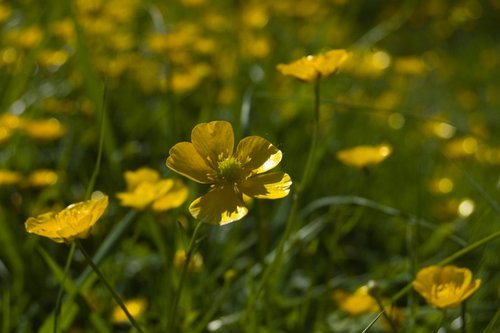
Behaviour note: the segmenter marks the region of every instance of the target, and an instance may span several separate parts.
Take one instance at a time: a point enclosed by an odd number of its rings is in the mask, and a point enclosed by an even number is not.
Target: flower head
[[[425,298],[428,303],[433,305],[440,309],[456,307],[478,289],[481,283],[481,279],[472,280],[472,274],[470,270],[466,268],[461,268],[451,265],[442,267],[436,266],[425,267],[418,272],[416,278],[413,282],[413,286],[420,295]]]
[[[253,198],[266,199],[279,199],[288,195],[292,182],[288,174],[281,172],[265,173],[278,165],[282,157],[282,152],[264,138],[257,136],[250,136],[241,140],[234,151],[234,136],[231,124],[225,121],[215,121],[208,123],[201,123],[194,127],[191,136],[191,142],[180,142],[170,149],[166,163],[169,168],[197,182],[204,184],[212,184],[211,190],[205,195],[198,198],[191,203],[189,210],[192,216],[205,222],[221,225],[239,220],[247,214],[248,210],[243,201],[243,194]]]
[[[387,158],[392,152],[392,147],[386,144],[382,144],[377,146],[357,146],[353,148],[342,150],[337,152],[336,157],[343,163],[349,166],[358,168],[362,168],[378,164]]]
[[[350,294],[343,290],[336,290],[333,295],[334,300],[339,306],[343,311],[353,316],[357,316],[373,312],[378,310],[378,307],[376,301],[369,293],[369,289],[366,285],[358,288],[354,293]]]
[[[146,299],[142,298],[134,298],[123,301],[127,309],[133,317],[138,318],[145,312],[148,305]],[[115,305],[112,312],[111,317],[111,322],[117,324],[122,324],[128,322],[128,318],[119,305]]]
[[[117,196],[123,206],[132,207],[141,210],[151,207],[155,211],[164,211],[178,207],[184,203],[188,195],[188,189],[181,181],[173,179],[160,179],[159,173],[155,170],[146,167],[133,171],[126,171],[124,174],[127,185],[127,192],[118,193]]]
[[[90,200],[85,201],[72,204],[59,212],[50,212],[34,217],[30,217],[25,223],[25,227],[27,232],[50,238],[52,240],[59,243],[66,242],[70,242],[75,238],[85,238],[89,233],[92,227],[102,215],[107,207],[108,203],[108,197],[100,192],[94,192]]]
[[[341,65],[347,60],[348,56],[347,50],[342,49],[337,50],[331,50],[325,53],[303,57],[295,61],[288,64],[281,64],[277,65],[277,69],[284,75],[291,76],[303,81],[310,82],[320,78],[325,78],[337,72]]]

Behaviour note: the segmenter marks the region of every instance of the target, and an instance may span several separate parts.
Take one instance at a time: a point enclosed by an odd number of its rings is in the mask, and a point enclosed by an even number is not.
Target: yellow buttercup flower
[[[325,78],[337,72],[343,63],[348,59],[348,55],[347,51],[343,49],[331,50],[325,53],[307,56],[288,64],[281,64],[277,65],[277,69],[284,75],[291,76],[303,81],[310,82],[320,78]]]
[[[461,268],[451,265],[442,267],[436,266],[425,267],[418,272],[413,284],[414,289],[430,304],[442,309],[449,308],[454,308],[458,306],[473,293],[478,289],[481,283],[481,279],[472,280],[472,274],[470,270],[466,268]]]
[[[135,318],[139,318],[146,310],[148,304],[145,298],[134,298],[123,301],[129,313]],[[115,305],[112,312],[111,317],[111,322],[117,324],[128,323],[129,319],[123,311],[121,307],[117,305]]]
[[[192,272],[199,272],[203,266],[203,257],[198,253],[194,253],[191,257],[187,269]],[[174,263],[175,267],[181,269],[184,264],[186,260],[186,251],[180,249],[175,252],[174,259]]]
[[[0,170],[0,186],[8,186],[16,184],[20,182],[22,178],[22,175],[18,172],[9,170],[1,169]]]
[[[49,141],[57,139],[63,136],[66,132],[66,127],[53,117],[49,119],[31,120],[25,120],[22,124],[21,128],[25,134],[34,139],[43,140]]]
[[[351,295],[343,290],[338,290],[334,292],[333,297],[334,301],[339,305],[340,309],[349,314],[353,316],[357,316],[373,312],[378,310],[378,306],[375,299],[369,294],[369,289],[367,285],[360,287],[353,293]]]
[[[225,121],[214,121],[209,123],[201,123],[194,127],[191,134],[191,142],[180,142],[170,149],[166,163],[169,168],[197,182],[204,184],[212,184],[211,190],[205,195],[198,198],[191,203],[189,210],[192,216],[204,222],[221,225],[240,220],[247,214],[248,210],[243,200],[243,194],[254,198],[265,199],[279,199],[288,195],[292,182],[288,174],[281,172],[265,173],[278,165],[282,157],[281,151],[274,146],[270,142],[259,136],[250,136],[241,140],[234,151],[234,134],[231,124]]]
[[[392,147],[387,144],[382,144],[377,146],[369,146],[365,145],[359,146],[353,148],[342,150],[337,152],[336,156],[338,160],[347,165],[358,168],[362,168],[378,164],[387,158],[392,152]]]
[[[107,207],[108,203],[108,197],[100,192],[94,192],[90,200],[85,201],[72,204],[59,212],[51,212],[45,213],[36,217],[30,217],[25,223],[25,227],[27,232],[36,234],[40,236],[47,237],[56,242],[70,242],[75,238],[85,238],[89,233],[92,227],[102,215]]]
[[[155,170],[146,167],[133,171],[126,171],[124,175],[127,185],[127,192],[118,193],[117,196],[123,206],[132,207],[141,210],[151,207],[155,211],[164,211],[178,207],[184,203],[188,195],[188,189],[181,181],[172,179],[160,179],[159,173]]]

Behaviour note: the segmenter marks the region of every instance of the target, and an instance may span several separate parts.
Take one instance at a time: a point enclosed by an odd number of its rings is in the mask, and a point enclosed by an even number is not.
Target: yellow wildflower
[[[107,207],[108,203],[108,197],[100,192],[94,192],[90,200],[76,203],[68,206],[60,212],[51,212],[45,213],[36,217],[30,217],[25,223],[25,227],[27,232],[36,234],[40,236],[47,237],[54,241],[59,243],[66,242],[70,242],[75,238],[85,238],[89,233],[92,227],[102,215]]]
[[[3,3],[0,3],[0,23],[2,23],[8,20],[10,17],[12,13],[12,11],[11,7]]]
[[[39,169],[34,171],[27,177],[26,184],[27,186],[36,187],[42,187],[49,186],[55,184],[58,180],[58,176],[56,172],[52,170],[46,169]]]
[[[201,123],[194,127],[191,134],[191,142],[180,142],[170,149],[166,163],[169,168],[197,182],[204,184],[212,184],[211,191],[193,201],[188,209],[194,218],[209,223],[221,225],[240,220],[247,214],[248,210],[243,200],[242,194],[261,199],[279,199],[288,195],[292,182],[289,175],[283,172],[265,173],[278,165],[282,157],[281,151],[274,146],[270,142],[259,136],[250,136],[241,140],[234,153],[234,134],[231,124],[225,121],[215,121],[208,123]]]
[[[132,207],[141,210],[151,207],[155,211],[164,211],[178,207],[183,204],[187,197],[188,193],[188,189],[181,181],[172,179],[160,179],[159,173],[155,170],[145,167],[134,171],[126,171],[124,175],[127,183],[127,192],[122,192],[117,194],[122,206]]]
[[[369,293],[369,289],[367,285],[360,287],[352,294],[349,294],[342,290],[338,290],[334,292],[333,297],[335,302],[339,305],[340,309],[349,314],[353,316],[357,316],[373,312],[378,310],[378,306],[375,300]]]
[[[5,186],[14,185],[20,182],[22,178],[22,176],[19,172],[2,169],[0,169],[0,186]]]
[[[57,119],[53,118],[48,119],[34,120],[27,120],[23,122],[21,128],[25,134],[34,139],[44,140],[48,141],[57,139],[64,135],[66,131],[66,127],[60,123]]]
[[[442,309],[456,307],[478,289],[481,283],[481,279],[472,280],[472,274],[470,270],[466,268],[461,268],[451,265],[442,267],[436,266],[426,267],[420,270],[413,282],[413,286],[418,293],[430,304]]]
[[[203,265],[203,257],[198,253],[194,253],[191,257],[187,268],[188,270],[189,271],[196,272],[200,271]],[[175,252],[174,259],[174,265],[178,268],[182,268],[186,260],[186,251],[184,250],[180,250],[180,249]]]
[[[343,49],[331,50],[325,53],[316,55],[311,55],[307,56],[288,64],[281,64],[277,65],[277,69],[284,75],[291,76],[303,81],[310,82],[320,78],[325,78],[337,72],[343,63],[348,59],[348,55],[347,51]]]
[[[366,145],[358,146],[348,149],[342,150],[337,152],[336,157],[343,163],[349,166],[359,168],[363,168],[369,166],[378,164],[387,158],[392,152],[392,147],[386,144],[382,144],[377,146],[368,146]]]
[[[145,311],[147,307],[147,301],[143,298],[135,298],[133,299],[125,300],[124,302],[125,306],[131,315],[135,318],[139,318]],[[128,323],[129,319],[123,311],[119,305],[115,305],[112,312],[111,317],[111,322],[115,324]]]

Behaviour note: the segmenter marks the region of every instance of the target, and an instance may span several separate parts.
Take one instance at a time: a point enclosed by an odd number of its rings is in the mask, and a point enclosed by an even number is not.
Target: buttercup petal
[[[252,177],[239,184],[239,188],[241,192],[251,197],[262,199],[278,199],[287,196],[289,193],[292,182],[290,177],[287,173],[280,172],[263,174]]]
[[[324,54],[321,54],[315,57],[315,62],[314,64],[316,68],[321,74],[324,77],[331,75],[337,71],[340,67],[348,58],[348,54],[346,50],[340,49],[338,50],[333,50],[329,51]]]
[[[154,182],[158,181],[160,177],[158,172],[155,170],[147,167],[143,167],[135,171],[125,171],[124,176],[127,186],[128,190],[132,190],[137,187],[140,183],[145,182]]]
[[[232,127],[230,123],[225,121],[213,121],[209,123],[202,123],[195,126],[192,131],[191,138],[192,143],[200,156],[208,160],[213,169],[217,169],[218,165],[218,161],[221,161],[231,156],[233,152],[234,144],[234,135]]]
[[[155,211],[164,211],[178,207],[184,203],[188,196],[188,189],[181,181],[177,180],[172,180],[168,179],[170,184],[166,193],[165,193],[153,202],[152,209]]]
[[[247,214],[248,210],[245,206],[241,196],[235,192],[234,185],[226,183],[224,184],[219,184],[206,194],[198,198],[191,203],[189,210],[193,217],[204,222],[213,224],[222,225],[237,221],[243,218]]]
[[[235,155],[242,165],[243,173],[243,179],[250,175],[263,173],[277,166],[280,162],[282,158],[282,152],[264,138],[257,136],[250,136],[241,140],[238,145],[236,150]]]
[[[469,284],[467,289],[462,296],[463,301],[464,300],[467,298],[479,288],[481,284],[481,279],[476,279]]]
[[[186,142],[179,142],[170,149],[168,158],[165,164],[172,170],[192,180],[200,183],[209,184],[214,182],[216,177],[216,171],[211,166],[208,161],[199,154],[192,143]]]
[[[310,82],[315,80],[318,76],[318,73],[314,67],[312,66],[308,57],[304,57],[300,59],[289,64],[278,64],[276,68],[284,75],[293,77],[306,82]]]

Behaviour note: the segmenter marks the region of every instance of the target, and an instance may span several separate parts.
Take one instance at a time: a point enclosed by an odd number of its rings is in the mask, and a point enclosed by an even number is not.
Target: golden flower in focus
[[[0,186],[7,186],[14,185],[20,182],[22,178],[22,175],[18,172],[9,170],[1,169],[0,170]]]
[[[240,220],[247,214],[248,210],[243,200],[243,194],[260,199],[279,199],[288,195],[292,182],[289,175],[283,172],[265,173],[278,165],[282,157],[282,152],[266,140],[258,136],[250,136],[241,140],[234,151],[234,134],[231,124],[225,121],[215,121],[208,123],[201,123],[194,127],[191,136],[191,142],[180,142],[170,149],[168,158],[166,163],[169,168],[197,182],[204,184],[212,184],[211,190],[191,203],[189,210],[193,217],[205,222],[220,225]]]
[[[145,298],[135,298],[134,299],[124,300],[125,306],[129,312],[133,317],[137,319],[144,313],[146,309],[148,304]],[[123,311],[119,305],[115,305],[112,312],[111,317],[111,322],[115,324],[120,324],[129,322],[127,315]]]
[[[342,150],[337,152],[336,156],[338,160],[347,165],[358,168],[363,168],[381,163],[384,160],[392,153],[392,147],[387,144],[382,144],[377,146],[366,146],[368,145],[357,146],[353,148]]]
[[[35,187],[44,187],[49,186],[55,184],[58,180],[58,176],[56,172],[52,170],[46,169],[40,169],[32,172],[28,177],[26,181],[26,185],[28,186]]]
[[[160,179],[159,173],[155,170],[145,167],[134,171],[126,171],[124,174],[127,185],[127,192],[121,192],[116,195],[121,202],[121,206],[132,207],[141,210],[151,207],[152,211],[164,211],[178,207],[184,203],[188,195],[188,189],[181,181],[174,179]]]
[[[478,289],[481,283],[481,279],[472,280],[472,274],[470,270],[466,268],[461,268],[451,265],[442,267],[436,266],[425,267],[418,272],[413,284],[414,289],[430,304],[435,306],[440,309],[450,308],[454,308],[458,306],[473,293]]]
[[[187,269],[192,272],[196,272],[200,271],[203,265],[203,258],[199,253],[195,253],[191,256]],[[175,252],[174,259],[174,265],[178,268],[182,268],[186,260],[186,254],[185,250],[178,250]]]
[[[48,141],[57,139],[61,137],[65,134],[66,130],[65,126],[61,124],[58,120],[54,118],[38,120],[25,120],[22,124],[21,128],[24,133],[33,139],[46,140]]]
[[[310,55],[288,64],[281,64],[277,65],[277,69],[284,75],[291,76],[303,81],[310,82],[321,78],[325,78],[337,72],[344,62],[348,59],[348,55],[347,51],[343,49],[333,50],[317,55]]]
[[[76,203],[68,206],[60,212],[51,212],[45,213],[36,217],[30,217],[25,223],[26,232],[32,233],[49,238],[54,241],[59,243],[66,242],[70,242],[75,238],[83,238],[87,237],[92,227],[103,214],[108,205],[108,197],[100,192],[94,192],[90,200]]]
[[[366,285],[359,288],[352,294],[347,293],[343,290],[336,290],[333,295],[333,300],[337,303],[341,310],[353,316],[357,316],[373,312],[378,310],[378,306],[375,300],[369,293],[369,289]]]

